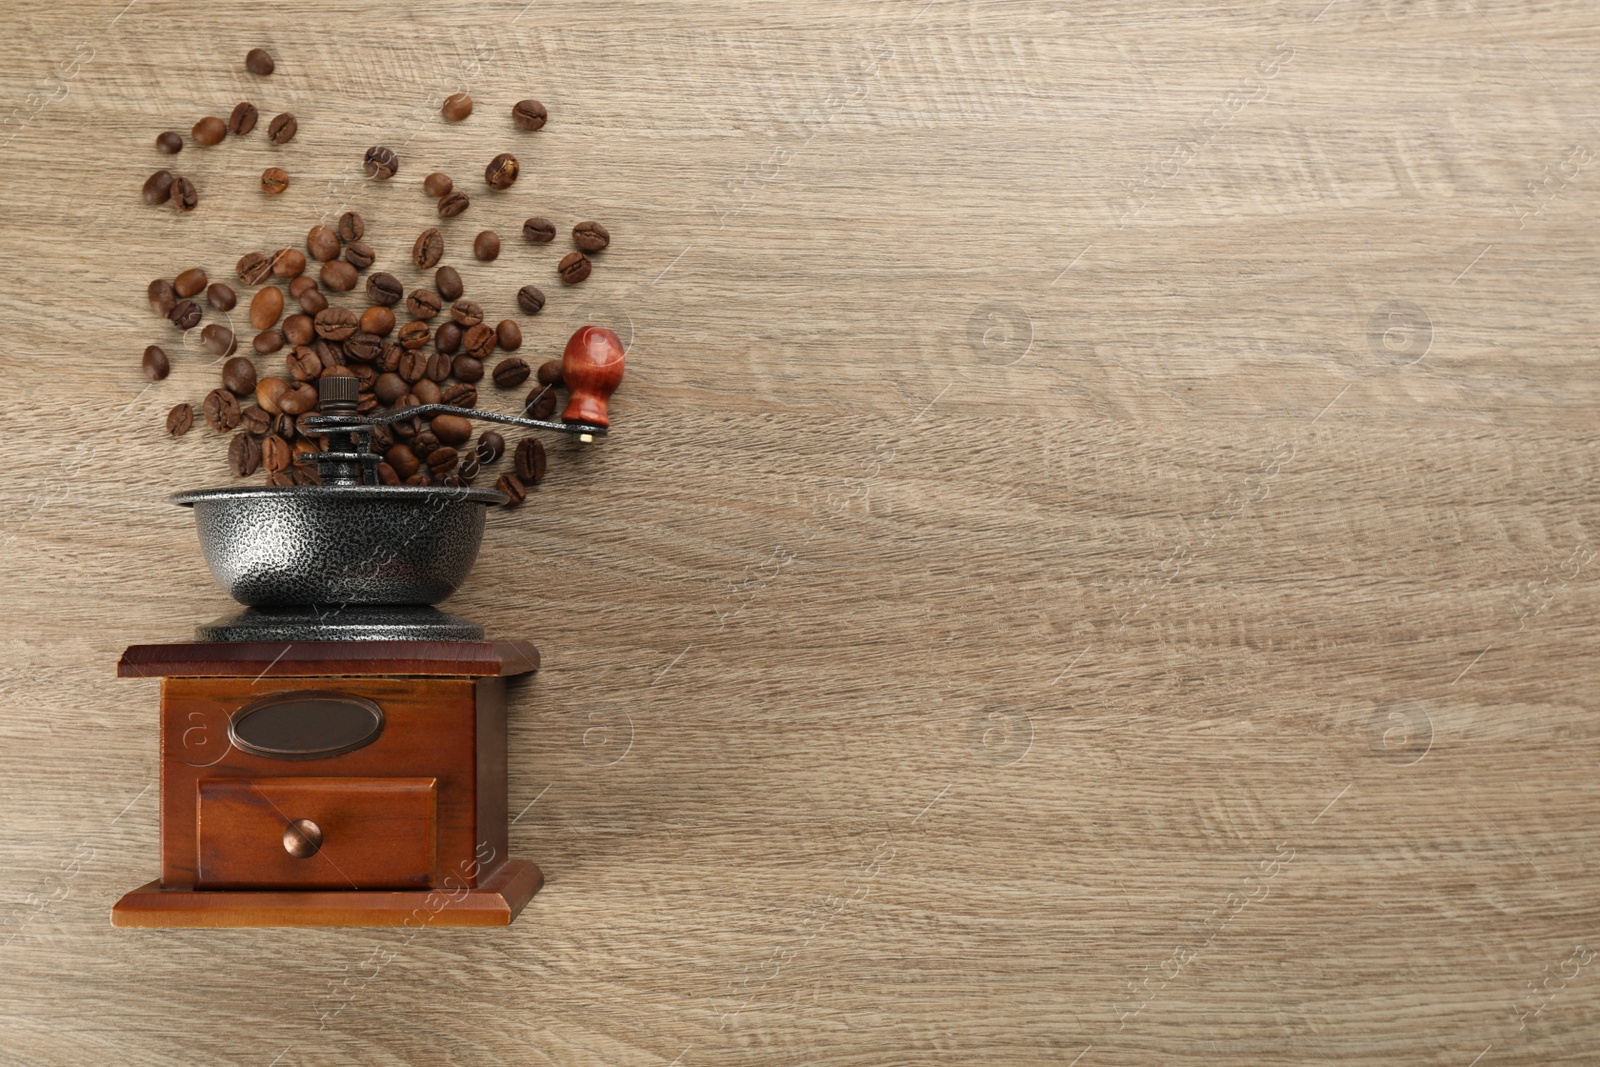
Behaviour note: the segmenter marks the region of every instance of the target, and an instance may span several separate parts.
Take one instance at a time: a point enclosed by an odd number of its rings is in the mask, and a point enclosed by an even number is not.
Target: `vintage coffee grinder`
[[[489,505],[506,503],[505,494],[487,488],[378,485],[371,433],[374,425],[445,414],[570,434],[587,443],[608,433],[607,399],[623,378],[622,346],[612,331],[588,325],[573,335],[563,355],[563,376],[571,397],[559,421],[547,422],[432,404],[370,417],[358,415],[355,377],[320,378],[318,414],[303,421],[329,443],[313,456],[322,484],[209,490],[177,494],[173,501],[192,508],[208,566],[245,611],[199,628],[195,643],[129,646],[117,667],[120,677],[161,677],[160,744],[161,876],[118,900],[111,915],[115,927],[508,925],[543,884],[535,864],[508,856],[506,681],[538,669],[539,653],[527,640],[486,641],[482,626],[434,608],[464,581],[478,553]]]

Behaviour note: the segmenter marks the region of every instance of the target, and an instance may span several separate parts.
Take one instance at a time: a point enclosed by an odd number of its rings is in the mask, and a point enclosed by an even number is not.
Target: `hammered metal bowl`
[[[496,490],[446,487],[313,485],[279,487],[265,486],[185,492],[172,496],[173,502],[193,508],[200,544],[213,575],[233,599],[250,606],[325,604],[432,605],[447,598],[464,582],[477,556],[484,530],[487,506],[505,503],[508,497]]]

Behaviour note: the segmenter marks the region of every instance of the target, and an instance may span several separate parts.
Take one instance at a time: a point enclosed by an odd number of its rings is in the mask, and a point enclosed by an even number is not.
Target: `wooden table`
[[[1596,299],[1600,284],[1596,13],[1589,4],[1352,0],[1270,5],[709,4],[189,5],[116,1],[10,7],[0,14],[7,218],[0,257],[6,622],[1,634],[0,1060],[29,1064],[1077,1064],[1550,1064],[1600,1059],[1600,727],[1596,727]],[[324,212],[360,209],[382,266],[415,286],[409,245],[434,216],[419,179],[449,171],[476,201],[445,229],[469,292],[498,320],[527,282],[550,294],[520,353],[548,359],[583,320],[612,324],[631,344],[611,440],[551,445],[550,476],[520,513],[495,513],[474,576],[448,608],[540,646],[545,669],[511,701],[511,849],[543,867],[549,884],[509,929],[113,931],[108,906],[156,870],[156,684],[112,677],[123,645],[175,641],[228,609],[170,492],[229,483],[224,446],[204,427],[170,440],[164,413],[214,387],[219,369],[145,309],[144,284],[196,264],[228,280],[241,253],[297,244]],[[245,100],[301,121],[289,147],[250,138],[158,158],[152,138]],[[601,219],[614,241],[579,288],[555,280],[568,226]],[[189,217],[140,203],[139,184],[161,164],[195,176],[202,203]],[[518,185],[491,197],[477,175],[503,149],[524,161]],[[529,95],[549,105],[550,126],[531,136],[510,128],[509,105]],[[374,143],[401,154],[395,181],[368,183],[358,164]],[[467,124],[442,124],[439,100],[464,88],[479,102]],[[153,342],[174,354],[170,379],[146,383],[139,353]],[[557,221],[555,245],[524,245],[518,226],[534,213]],[[493,265],[464,254],[485,226],[507,238]],[[242,69],[256,44],[279,57],[265,82]],[[275,163],[293,184],[270,200],[255,183]],[[508,411],[522,395],[487,388],[484,404]]]

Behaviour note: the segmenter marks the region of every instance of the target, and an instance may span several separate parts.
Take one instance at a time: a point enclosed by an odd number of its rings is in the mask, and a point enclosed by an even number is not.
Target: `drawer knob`
[[[283,834],[283,844],[286,851],[291,855],[298,858],[308,858],[316,854],[320,849],[323,838],[321,829],[309,819],[298,819],[289,823]]]

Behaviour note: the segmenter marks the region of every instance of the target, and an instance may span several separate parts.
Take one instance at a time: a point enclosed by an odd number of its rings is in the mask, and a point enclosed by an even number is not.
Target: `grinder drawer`
[[[431,885],[436,855],[436,778],[212,778],[198,782],[198,888],[414,889]]]

